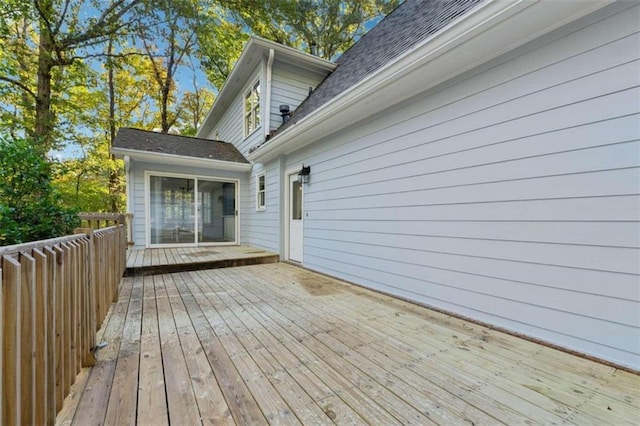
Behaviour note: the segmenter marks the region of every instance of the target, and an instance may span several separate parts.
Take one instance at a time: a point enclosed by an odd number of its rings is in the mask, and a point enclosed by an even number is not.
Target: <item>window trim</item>
[[[263,172],[255,176],[257,177],[255,181],[256,185],[255,191],[256,211],[266,211],[266,173]],[[260,178],[264,178],[264,188],[260,191]],[[260,206],[260,196],[261,192],[264,196],[263,198],[264,204]]]
[[[253,94],[256,90],[256,88],[261,88],[261,80],[259,76],[249,85],[248,89],[243,92],[242,105],[243,134],[245,139],[246,139],[262,127],[262,117],[260,116],[262,111],[261,105],[262,99],[261,94],[257,103],[253,105]],[[255,124],[256,117],[258,120],[258,125],[254,127],[250,132],[247,125],[247,117],[252,116]],[[251,111],[246,111],[246,102],[248,96],[252,99]],[[256,108],[260,112],[256,113]]]

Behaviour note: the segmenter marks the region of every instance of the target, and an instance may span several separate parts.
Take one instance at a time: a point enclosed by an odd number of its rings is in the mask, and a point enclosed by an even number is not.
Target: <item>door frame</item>
[[[192,247],[223,246],[240,245],[240,181],[239,179],[213,176],[197,175],[156,171],[150,170],[144,170],[144,197],[145,219],[145,248],[152,248]],[[151,244],[150,191],[150,176],[170,177],[189,179],[193,179],[195,185],[194,189],[196,209],[194,228],[195,243],[159,244]],[[203,180],[235,184],[236,216],[235,231],[235,242],[198,242],[197,235],[197,231],[199,223],[199,217],[197,209],[198,203],[198,180]]]
[[[284,174],[284,196],[283,217],[284,227],[283,225],[284,237],[284,251],[283,256],[284,260],[290,260],[289,254],[290,238],[290,181],[289,179],[291,175],[298,174],[302,167],[302,164],[286,168]],[[304,184],[302,184],[302,228],[301,230],[303,242],[301,249],[301,262],[293,261],[297,263],[304,264],[304,219],[305,215],[304,198],[305,191]]]

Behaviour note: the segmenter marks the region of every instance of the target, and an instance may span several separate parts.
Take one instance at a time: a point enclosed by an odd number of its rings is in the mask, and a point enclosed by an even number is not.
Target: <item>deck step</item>
[[[201,270],[223,268],[252,265],[275,263],[279,262],[279,255],[268,255],[264,256],[237,258],[182,263],[178,264],[173,264],[133,267],[126,267],[125,276],[141,276],[174,273]]]

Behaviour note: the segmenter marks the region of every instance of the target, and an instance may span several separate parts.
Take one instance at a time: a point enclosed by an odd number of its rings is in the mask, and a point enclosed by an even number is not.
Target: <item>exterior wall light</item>
[[[301,169],[298,174],[298,182],[305,184],[309,182],[310,170],[310,166],[304,166],[304,163]]]

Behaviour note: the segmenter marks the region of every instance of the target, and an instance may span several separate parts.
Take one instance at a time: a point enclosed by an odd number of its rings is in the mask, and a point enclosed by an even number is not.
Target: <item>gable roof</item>
[[[116,155],[128,155],[135,152],[161,154],[175,156],[189,157],[226,162],[249,164],[248,160],[231,144],[226,142],[162,133],[131,128],[119,128],[111,151]]]
[[[328,73],[336,67],[335,63],[275,42],[253,35],[246,44],[239,58],[218,94],[212,107],[209,111],[202,124],[198,129],[196,136],[205,137],[212,131],[214,126],[220,119],[226,110],[245,85],[256,67],[269,55],[269,51],[273,50],[277,55],[278,59],[305,69],[319,72]]]
[[[264,163],[280,155],[285,155],[374,116],[426,92],[507,52],[605,6],[615,0],[546,1],[449,0],[407,0],[367,33],[338,60],[338,66],[293,113],[289,121],[280,127],[273,137],[250,148],[248,156],[249,160]]]
[[[281,126],[280,130],[291,126],[352,86],[359,82],[436,32],[443,28],[456,18],[464,14],[484,0],[406,0],[371,29],[336,61],[337,67],[295,111],[288,122]]]

